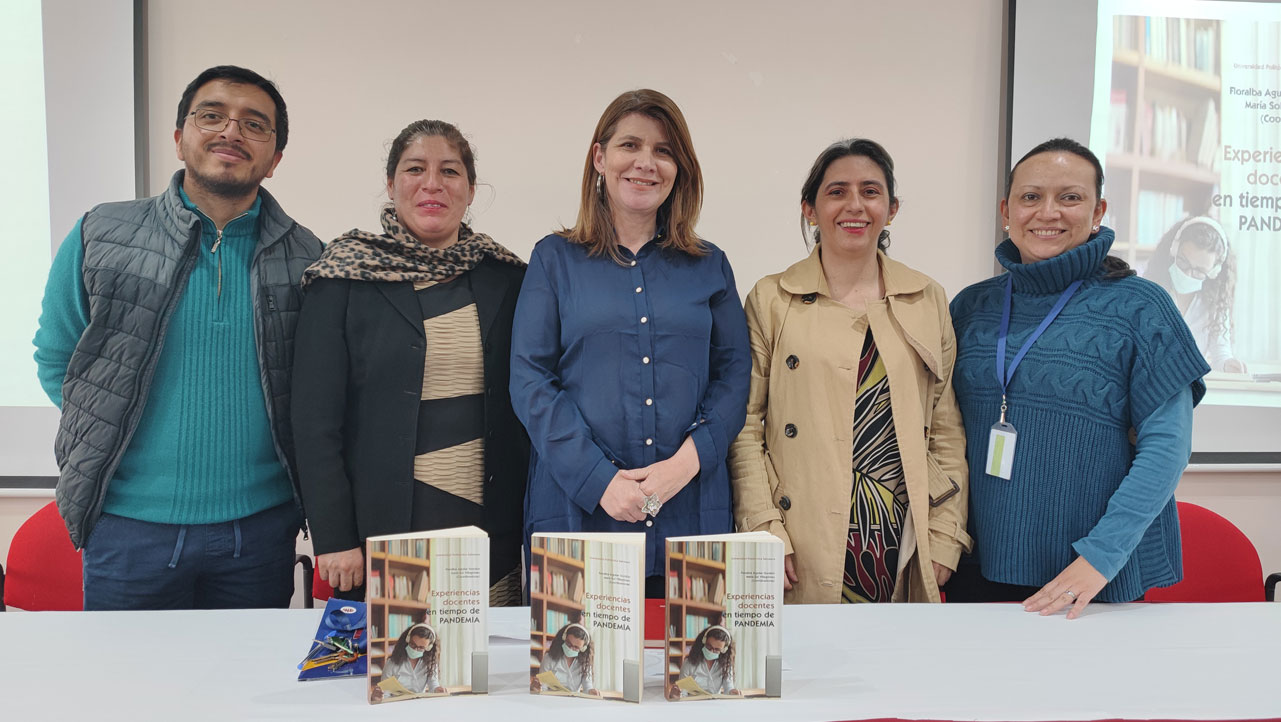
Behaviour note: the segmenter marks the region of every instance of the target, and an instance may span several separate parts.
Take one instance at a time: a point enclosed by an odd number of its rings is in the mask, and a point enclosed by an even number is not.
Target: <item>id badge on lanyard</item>
[[[985,469],[988,474],[1007,480],[1011,478],[1018,432],[1012,424],[1007,421],[1007,394],[1009,382],[1026,353],[1062,310],[1068,301],[1081,285],[1081,280],[1074,281],[1066,288],[1048,314],[1023,344],[1007,369],[1005,365],[1006,348],[1012,304],[1012,277],[1007,276],[1002,319],[996,352],[996,375],[1002,391],[999,421],[993,425],[990,431]]]

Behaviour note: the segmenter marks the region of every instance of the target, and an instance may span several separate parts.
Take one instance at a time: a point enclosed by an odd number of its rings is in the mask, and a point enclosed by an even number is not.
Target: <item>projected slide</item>
[[[1139,273],[1169,290],[1212,368],[1206,404],[1281,407],[1281,187],[1281,5],[1237,2],[1142,2],[1100,1],[1096,66],[1096,80],[1090,146],[1105,153],[1109,210],[1105,223],[1118,231],[1113,253],[1126,259]]]
[[[51,263],[50,227],[41,8],[41,0],[6,0],[0,4],[0,67],[6,68],[6,110],[0,114],[0,130],[5,138],[0,186],[0,217],[5,218],[4,262],[0,264],[0,383],[0,406],[50,406],[36,379],[32,344],[45,280]]]
[[[37,381],[32,345],[53,253],[81,214],[97,203],[136,197],[134,54],[135,20],[132,0],[0,0],[0,67],[5,68],[5,103],[0,119],[5,139],[0,155],[0,212],[5,222],[0,269],[0,432],[0,491],[8,485],[29,483],[58,474],[52,447],[59,416]]]

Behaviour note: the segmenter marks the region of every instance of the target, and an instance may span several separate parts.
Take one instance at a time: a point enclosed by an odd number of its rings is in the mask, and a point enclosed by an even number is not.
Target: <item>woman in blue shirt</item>
[[[514,409],[531,436],[531,464],[526,503],[526,532],[641,531],[647,533],[647,592],[662,597],[665,536],[731,532],[732,506],[725,459],[729,445],[743,426],[751,365],[745,319],[729,264],[722,250],[696,237],[694,229],[702,201],[702,176],[683,115],[671,99],[653,89],[626,92],[613,101],[599,120],[587,155],[577,224],[541,240],[535,247],[517,305],[512,344],[511,392]]]

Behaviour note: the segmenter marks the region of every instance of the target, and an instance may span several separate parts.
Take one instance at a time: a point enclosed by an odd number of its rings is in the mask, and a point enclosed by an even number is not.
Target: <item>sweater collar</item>
[[[248,237],[253,236],[262,204],[261,192],[255,199],[250,208],[238,216],[230,220],[223,229],[223,236]],[[215,234],[217,230],[212,220],[192,202],[180,184],[177,189],[182,203],[185,208],[195,213],[200,220],[206,234]]]
[[[1061,292],[1073,281],[1091,278],[1098,274],[1114,240],[1114,233],[1111,228],[1101,227],[1099,231],[1091,236],[1083,244],[1049,259],[1032,263],[1022,263],[1020,254],[1014,243],[1008,238],[997,247],[995,254],[997,261],[1011,274],[1014,292],[1024,293],[1045,294]]]
[[[780,286],[786,291],[795,295],[815,293],[830,297],[830,293],[822,267],[820,256],[821,245],[816,245],[808,257],[788,268],[783,274],[780,280]],[[897,295],[917,293],[923,290],[928,285],[929,279],[905,265],[890,258],[878,249],[877,257],[887,298]]]

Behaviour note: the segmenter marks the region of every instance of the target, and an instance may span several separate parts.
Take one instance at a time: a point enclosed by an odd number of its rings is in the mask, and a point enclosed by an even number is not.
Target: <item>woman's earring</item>
[[[1010,227],[1009,225],[1005,225],[1004,227],[1004,231],[1008,233],[1010,229]]]
[[[604,193],[604,183],[603,174],[598,174],[596,186],[597,193],[603,195]]]
[[[1097,233],[1100,229],[1100,225],[1097,225],[1093,226],[1092,232]]]

